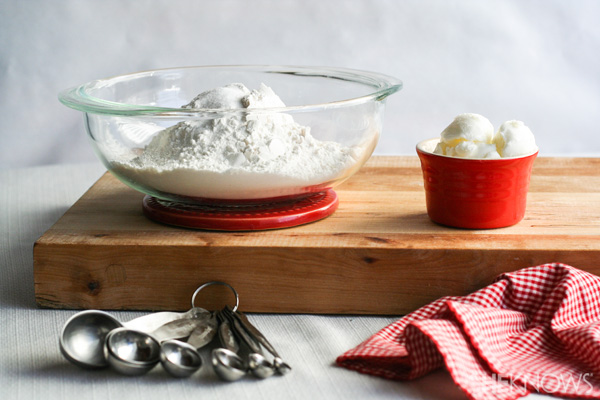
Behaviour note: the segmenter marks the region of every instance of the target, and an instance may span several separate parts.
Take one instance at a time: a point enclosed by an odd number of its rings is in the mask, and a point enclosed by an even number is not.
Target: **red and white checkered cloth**
[[[444,297],[409,314],[380,331],[360,345],[337,358],[338,365],[364,373],[400,380],[415,379],[445,365],[456,384],[472,399],[516,399],[532,392],[582,398],[600,398],[600,277],[563,264],[547,264],[500,275],[491,285],[464,297]]]

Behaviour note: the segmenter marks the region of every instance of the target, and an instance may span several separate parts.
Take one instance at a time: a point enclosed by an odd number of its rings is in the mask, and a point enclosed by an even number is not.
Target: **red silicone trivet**
[[[146,216],[155,221],[170,225],[196,229],[234,231],[248,231],[274,229],[291,227],[319,220],[330,215],[338,208],[338,196],[332,189],[328,190],[297,199],[292,199],[262,204],[231,205],[227,204],[189,204],[166,201],[147,195],[143,198],[143,211]]]

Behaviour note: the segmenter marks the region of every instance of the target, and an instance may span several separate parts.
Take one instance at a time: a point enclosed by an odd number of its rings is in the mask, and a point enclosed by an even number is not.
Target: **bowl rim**
[[[195,69],[216,70],[242,70],[306,76],[312,76],[333,79],[338,79],[373,87],[372,91],[365,95],[323,103],[319,103],[286,107],[252,109],[252,113],[275,112],[300,112],[317,111],[325,109],[343,107],[365,103],[371,101],[379,101],[402,89],[403,82],[391,76],[375,72],[355,69],[336,67],[278,65],[257,65],[216,65],[173,67],[141,71],[94,80],[62,91],[58,94],[59,101],[68,107],[88,113],[116,115],[137,116],[149,115],[155,117],[215,116],[215,114],[232,113],[247,113],[248,109],[194,109],[152,106],[123,103],[106,100],[90,95],[89,91],[106,85],[136,77]]]
[[[440,142],[440,137],[423,140],[417,143],[416,148],[417,153],[422,153],[430,156],[437,157],[445,158],[454,160],[471,161],[499,162],[506,160],[511,160],[527,158],[539,154],[539,147],[536,146],[536,150],[522,155],[510,157],[492,158],[481,158],[459,157],[450,156],[442,154],[435,153],[432,151],[425,150],[423,146],[434,141]]]

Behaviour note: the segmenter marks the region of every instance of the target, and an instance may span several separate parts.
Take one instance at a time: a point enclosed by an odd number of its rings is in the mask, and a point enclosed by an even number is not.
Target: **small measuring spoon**
[[[218,333],[222,348],[213,349],[211,356],[211,361],[215,372],[221,380],[230,381],[235,381],[240,379],[245,376],[247,372],[247,368],[242,358],[237,353],[239,350],[239,346],[235,337],[229,321],[219,312],[217,316],[219,323]]]
[[[206,321],[206,323],[201,324],[194,329],[188,338],[186,343],[178,340],[167,340],[161,344],[161,363],[165,369],[172,375],[179,378],[189,377],[191,375],[202,366],[202,359],[199,354],[198,350],[210,343],[214,337],[217,331],[217,324],[216,317],[213,313]]]
[[[135,376],[144,374],[153,368],[160,360],[161,347],[158,341],[150,335],[146,333],[122,327],[111,330],[106,337],[106,343],[104,349],[105,358],[110,366],[117,371],[125,375]]]
[[[185,378],[190,376],[198,370],[202,365],[202,359],[196,348],[187,343],[176,340],[169,340],[161,343],[160,360],[162,367],[173,376],[179,378]]]

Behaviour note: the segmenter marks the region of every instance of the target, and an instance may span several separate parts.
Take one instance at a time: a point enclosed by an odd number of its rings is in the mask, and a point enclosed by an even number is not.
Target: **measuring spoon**
[[[219,311],[217,318],[219,322],[218,333],[222,348],[213,349],[211,356],[211,361],[215,372],[220,379],[227,381],[235,381],[240,379],[245,376],[247,372],[247,368],[242,358],[237,353],[239,350],[239,346],[235,337],[229,321]]]
[[[190,376],[198,370],[202,365],[202,359],[196,348],[189,344],[178,340],[168,340],[160,344],[160,362],[164,369],[173,376],[179,378],[185,378]]]
[[[188,338],[186,343],[178,340],[167,340],[161,344],[161,352],[160,357],[161,363],[165,369],[172,375],[179,378],[188,377],[201,367],[202,361],[198,350],[210,343],[214,337],[217,331],[217,322],[214,313],[206,321],[206,323],[201,324],[194,329]]]
[[[122,323],[110,314],[99,310],[87,310],[78,313],[70,317],[63,327],[59,339],[59,345],[61,352],[66,359],[77,366],[90,369],[103,368],[109,366],[104,354],[104,347],[105,339],[109,332],[116,328],[122,327]]]
[[[218,323],[216,313],[211,313],[210,317],[206,321],[205,323],[201,324],[194,329],[189,336],[186,342],[193,347],[198,350],[202,348],[211,342],[217,333],[218,327]]]
[[[156,339],[149,334],[143,332],[121,327],[110,331],[106,337],[106,342],[104,348],[104,352],[105,358],[110,366],[117,371],[125,375],[141,375],[149,371],[159,362],[161,349],[160,344]]]

